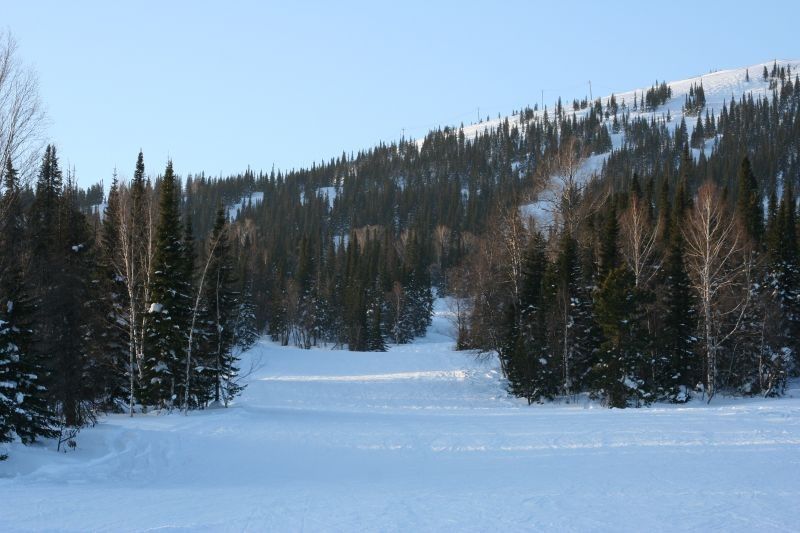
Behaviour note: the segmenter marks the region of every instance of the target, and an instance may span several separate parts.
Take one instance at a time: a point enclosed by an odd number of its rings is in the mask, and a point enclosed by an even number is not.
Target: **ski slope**
[[[663,104],[652,110],[639,108],[633,109],[634,98],[640,100],[650,87],[644,87],[614,95],[619,108],[619,118],[626,112],[632,121],[641,118],[665,123],[667,128],[674,131],[685,119],[688,136],[692,134],[698,117],[684,112],[683,107],[692,86],[703,86],[706,103],[700,114],[704,118],[707,111],[718,119],[724,106],[734,99],[738,102],[742,96],[752,95],[754,100],[761,98],[771,99],[774,91],[769,88],[771,79],[763,80],[762,73],[765,66],[769,72],[773,66],[791,68],[791,82],[800,71],[800,60],[775,60],[740,68],[723,70],[666,83],[672,90],[672,97]],[[525,218],[531,217],[539,227],[546,228],[554,224],[554,217],[563,184],[560,176],[552,176],[550,181],[533,201],[521,206],[520,213]],[[577,184],[583,184],[600,175],[609,152],[601,154],[590,154],[579,166],[574,177]],[[507,119],[510,124],[519,124],[519,117],[504,117],[464,127],[465,137],[473,137],[484,131],[496,129]],[[580,120],[590,114],[588,109],[574,111],[570,102],[562,102],[568,117],[574,116]],[[625,132],[615,133],[611,132],[613,149],[620,149],[626,142]],[[709,156],[714,146],[716,137],[707,140],[702,149]],[[611,94],[600,98],[604,109],[609,105]],[[613,116],[602,121],[611,131]],[[701,149],[693,148],[692,153],[695,159],[700,157]],[[541,119],[544,112],[540,109],[533,117]]]
[[[523,531],[664,531],[708,529],[730,531],[800,530],[800,389],[781,399],[721,399],[712,403],[610,411],[581,398],[576,403],[530,407],[506,395],[495,362],[452,351],[445,305],[439,300],[433,326],[426,339],[382,353],[353,353],[323,349],[303,351],[262,341],[244,357],[245,368],[253,367],[245,394],[230,408],[180,415],[107,416],[95,427],[81,431],[76,451],[56,454],[53,443],[27,448],[12,444],[10,460],[0,463],[0,531]]]
[[[702,113],[714,111],[718,118],[724,104],[729,103],[732,97],[738,101],[742,95],[752,94],[754,99],[761,97],[772,98],[772,92],[769,88],[769,80],[765,81],[762,76],[764,66],[770,71],[775,63],[779,67],[792,67],[791,79],[793,83],[796,74],[800,74],[800,59],[793,60],[773,60],[739,68],[719,70],[680,80],[668,81],[667,85],[672,88],[672,97],[663,105],[659,106],[654,110],[633,109],[634,94],[641,98],[652,85],[614,94],[621,111],[623,102],[628,108],[631,119],[642,117],[664,118],[669,110],[672,123],[679,124],[684,114],[682,108],[692,85],[703,85],[707,104]],[[520,125],[520,116],[505,116],[464,126],[462,130],[467,138],[473,138],[482,132],[495,130],[508,119],[510,125]],[[580,118],[588,115],[589,109],[573,111],[571,102],[562,101],[567,117],[575,116]],[[696,120],[696,116],[686,118],[690,134]],[[605,108],[610,103],[611,94],[599,98]],[[542,118],[545,111],[541,109],[533,113],[535,118]],[[554,106],[550,106],[548,111],[552,121]],[[610,124],[610,119],[604,122]],[[750,80],[746,80],[748,73]]]

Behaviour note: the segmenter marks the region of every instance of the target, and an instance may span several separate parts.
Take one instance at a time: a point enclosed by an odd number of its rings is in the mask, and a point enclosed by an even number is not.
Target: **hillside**
[[[686,111],[683,106],[693,87],[703,86],[706,104],[700,113],[701,118],[707,113],[719,117],[724,106],[745,97],[772,99],[775,91],[774,80],[761,76],[765,67],[769,72],[775,67],[790,68],[793,73],[800,72],[800,60],[776,60],[739,68],[714,71],[703,75],[666,82],[673,94],[668,100],[652,109],[632,109],[634,98],[641,99],[650,87],[645,87],[614,94],[617,103],[623,111],[628,113],[630,120],[642,118],[662,122],[672,129],[677,128],[684,119],[689,137],[695,129],[698,114]],[[540,226],[549,227],[553,222],[553,205],[560,192],[559,176],[554,176],[551,184],[533,201],[522,206],[523,215],[533,217]],[[601,176],[603,166],[610,152],[589,154],[580,164],[575,174],[576,181],[583,183]],[[465,136],[473,137],[485,131],[492,131],[507,121],[523,124],[521,117],[510,116],[463,127]],[[697,159],[702,151],[710,155],[719,136],[705,140],[702,148],[692,148],[693,157]],[[611,132],[613,150],[619,150],[628,141],[624,132]],[[588,109],[574,110],[564,101],[568,116],[581,120],[588,116]],[[604,106],[610,105],[612,94],[599,98]],[[602,121],[608,128],[612,128],[613,116]],[[541,119],[545,110],[539,110],[532,115]]]

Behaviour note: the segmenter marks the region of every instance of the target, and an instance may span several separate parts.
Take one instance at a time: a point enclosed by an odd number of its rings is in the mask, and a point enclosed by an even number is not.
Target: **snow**
[[[537,227],[544,229],[553,225],[559,208],[561,195],[569,178],[561,175],[553,175],[545,188],[539,193],[534,201],[520,206],[520,216],[524,219],[533,219]],[[572,179],[576,186],[583,187],[592,179],[598,177],[609,154],[604,152],[603,154],[594,154],[581,161]]]
[[[254,205],[255,206],[261,204],[264,198],[264,192],[254,192],[243,197],[239,201],[228,206],[228,216],[229,220],[236,220],[241,210],[246,206]]]
[[[89,206],[89,214],[98,214],[102,220],[108,205],[107,201],[103,201],[103,202]]]
[[[355,353],[326,349],[299,350],[262,341],[244,355],[242,367],[250,372],[245,393],[231,408],[181,414],[111,415],[79,433],[77,450],[56,454],[54,442],[37,447],[10,446],[9,459],[0,465],[0,531],[136,531],[158,529],[185,531],[460,531],[579,530],[650,531],[711,529],[730,531],[796,530],[800,521],[800,485],[800,388],[781,399],[715,399],[710,406],[698,401],[683,406],[661,405],[643,409],[609,410],[582,398],[569,403],[528,406],[505,393],[496,360],[453,351],[446,304],[438,299],[436,317],[427,337],[411,345],[395,346],[385,353]]]
[[[322,187],[318,188],[317,193],[320,198],[327,198],[328,202],[329,208],[332,208],[339,192],[339,188],[335,186],[330,186],[326,187]]]

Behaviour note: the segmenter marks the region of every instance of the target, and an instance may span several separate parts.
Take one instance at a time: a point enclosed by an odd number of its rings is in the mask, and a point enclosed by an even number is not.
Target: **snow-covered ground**
[[[228,218],[233,221],[237,219],[241,210],[247,206],[256,206],[262,203],[264,198],[264,192],[255,192],[243,197],[238,201],[228,206]]]
[[[109,416],[80,434],[77,450],[59,454],[50,443],[40,447],[11,446],[11,459],[0,464],[0,531],[364,531],[678,531],[683,530],[762,531],[798,531],[800,520],[800,390],[778,400],[720,400],[712,403],[611,411],[586,402],[530,407],[505,395],[495,362],[453,351],[442,301],[432,328],[426,339],[382,353],[354,353],[321,349],[304,351],[262,342],[245,355],[245,367],[255,364],[245,395],[231,408],[180,415]]]

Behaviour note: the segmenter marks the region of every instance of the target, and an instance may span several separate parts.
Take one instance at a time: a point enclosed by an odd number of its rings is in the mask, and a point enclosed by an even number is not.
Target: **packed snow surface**
[[[230,408],[182,414],[112,415],[80,433],[77,450],[56,454],[52,442],[39,447],[10,446],[11,459],[0,464],[0,531],[427,531],[648,531],[713,530],[736,531],[797,530],[800,525],[800,390],[780,399],[720,399],[713,402],[610,411],[586,400],[531,407],[506,395],[496,362],[453,351],[444,304],[440,300],[429,336],[412,345],[393,347],[388,353],[354,353],[324,349],[297,350],[262,341],[244,356],[244,369],[254,366],[245,394]]]

